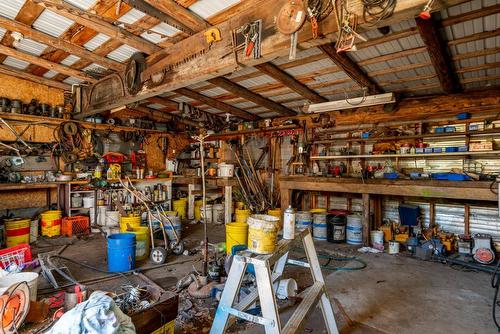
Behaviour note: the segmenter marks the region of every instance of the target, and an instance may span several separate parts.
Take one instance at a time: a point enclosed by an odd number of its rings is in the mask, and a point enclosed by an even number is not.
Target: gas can
[[[290,206],[284,211],[283,226],[283,239],[287,239],[290,240],[294,239],[295,231],[295,213],[294,209]]]

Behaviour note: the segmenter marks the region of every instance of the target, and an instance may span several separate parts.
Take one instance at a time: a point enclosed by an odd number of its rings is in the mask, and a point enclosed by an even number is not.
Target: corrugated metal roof
[[[27,38],[23,38],[18,44],[17,42],[15,48],[22,51],[33,55],[40,56],[43,52],[48,46],[44,44],[38,42]]]
[[[71,85],[76,84],[82,83],[83,81],[83,80],[73,77],[69,77],[63,80],[63,82]]]
[[[179,30],[163,22],[151,28],[150,31],[144,32],[141,36],[141,37],[154,43],[158,43],[162,41],[164,39],[175,35],[180,32]]]
[[[309,48],[311,49],[301,50],[297,50],[296,60],[298,60],[322,53],[321,49],[315,48]],[[289,57],[290,56],[283,56],[272,61],[273,64],[277,65],[281,65],[290,62]]]
[[[28,67],[30,63],[10,56],[7,56],[3,62],[4,65],[10,66],[14,68],[23,70]]]
[[[23,6],[25,2],[25,0],[7,0],[9,1],[2,0],[4,1],[0,1],[0,15],[1,15],[10,19],[15,19],[20,10]]]
[[[243,80],[237,83],[246,88],[251,88],[251,87],[263,85],[268,84],[276,83],[276,81],[272,78],[271,77],[266,75],[263,75],[258,77],[244,80]]]
[[[287,69],[286,72],[293,76],[298,76],[306,74],[313,72],[319,72],[324,69],[326,68],[335,67],[335,66],[332,60],[328,58],[327,58],[320,60]]]
[[[7,31],[4,29],[0,27],[0,38],[1,40]]]
[[[210,17],[226,9],[227,8],[240,2],[240,0],[199,0],[189,7],[190,10],[205,19]]]
[[[95,63],[93,63],[89,65],[82,69],[83,71],[91,73],[104,73],[107,69],[107,68]]]
[[[146,16],[146,14],[134,8],[133,8],[130,10],[125,14],[120,17],[119,17],[118,21],[121,22],[128,24],[132,24],[134,23],[145,16]]]
[[[76,62],[80,60],[80,57],[74,55],[70,55],[63,60],[60,63],[67,66],[71,66],[72,65]]]
[[[241,76],[253,73],[259,71],[255,68],[251,67],[245,67],[240,70],[235,72],[234,72],[227,76],[226,77],[231,80]]]
[[[229,92],[223,89],[218,87],[215,87],[210,89],[201,91],[200,93],[207,96],[212,97],[216,96],[221,95],[229,94]]]
[[[91,51],[93,51],[106,42],[110,39],[110,37],[102,33],[99,33],[86,43],[84,45],[85,48]]]
[[[52,70],[50,70],[46,72],[42,75],[46,78],[50,78],[48,79],[55,77],[58,73],[59,75],[59,72]]]
[[[251,108],[256,106],[258,105],[254,103],[249,101],[246,101],[244,102],[233,104],[234,107],[242,109]]]
[[[165,106],[160,104],[158,104],[154,103],[156,104],[151,104],[147,105],[147,107],[157,110],[165,108]]]
[[[94,5],[96,2],[96,0],[63,0],[66,2],[74,6],[84,10],[87,10],[94,6]]]
[[[64,33],[68,28],[74,24],[74,21],[73,21],[51,11],[46,8],[41,14],[35,21],[32,26],[35,29],[55,37],[58,37]]]
[[[279,116],[279,114],[275,112],[269,112],[267,113],[263,113],[258,115],[262,118],[271,118]]]
[[[130,46],[124,44],[114,50],[107,55],[107,57],[116,61],[121,62],[125,62],[135,53],[140,51]]]

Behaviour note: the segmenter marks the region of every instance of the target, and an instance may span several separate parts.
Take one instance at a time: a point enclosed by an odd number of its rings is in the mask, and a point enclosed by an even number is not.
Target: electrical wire
[[[397,2],[396,0],[362,0],[363,6],[363,17],[365,22],[374,25],[378,24],[379,22],[392,16]]]

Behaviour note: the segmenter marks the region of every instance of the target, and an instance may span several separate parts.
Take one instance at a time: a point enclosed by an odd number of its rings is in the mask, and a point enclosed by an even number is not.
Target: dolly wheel
[[[165,263],[167,256],[167,252],[164,248],[158,247],[154,248],[153,248],[150,255],[150,259],[156,264],[161,264]]]
[[[175,245],[175,241],[172,241],[170,244],[170,248],[175,255],[181,255],[184,251],[184,244],[183,242],[179,242],[178,245]]]

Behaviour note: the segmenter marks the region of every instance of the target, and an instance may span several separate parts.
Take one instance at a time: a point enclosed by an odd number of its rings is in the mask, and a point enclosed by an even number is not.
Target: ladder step
[[[304,320],[316,305],[319,298],[323,293],[324,283],[316,281],[309,289],[301,302],[285,326],[282,331],[283,334],[290,334],[297,333],[301,326]]]

